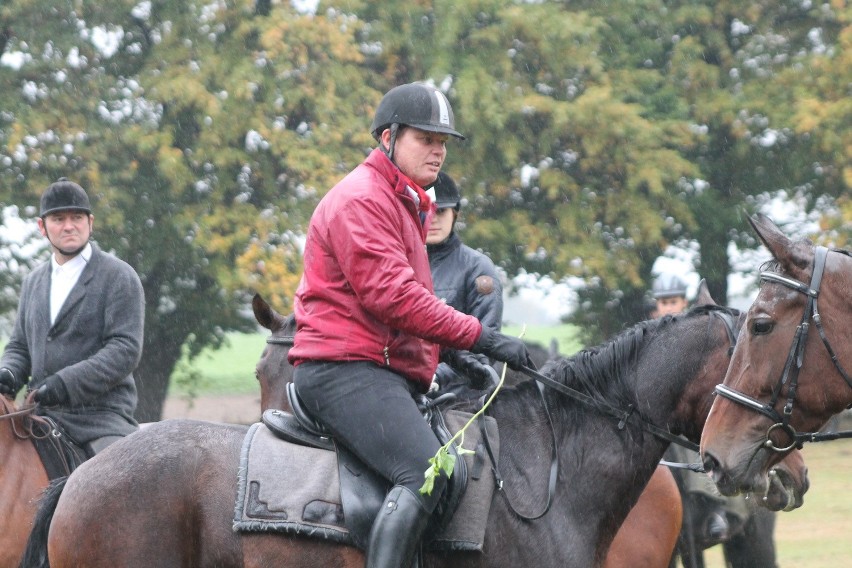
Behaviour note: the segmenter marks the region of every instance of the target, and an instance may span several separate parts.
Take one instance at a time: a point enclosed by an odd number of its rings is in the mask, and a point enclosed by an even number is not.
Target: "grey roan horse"
[[[427,555],[427,567],[487,567],[550,566],[585,568],[599,564],[616,532],[655,469],[669,442],[649,432],[649,425],[697,439],[709,406],[708,395],[727,367],[729,340],[723,321],[712,314],[717,308],[702,306],[686,314],[638,324],[600,346],[543,369],[547,376],[596,400],[597,409],[548,387],[541,398],[536,383],[527,382],[499,393],[490,411],[500,426],[501,455],[499,468],[507,484],[492,502],[483,553],[443,553]],[[265,534],[243,534],[232,531],[236,473],[245,427],[175,419],[152,425],[115,444],[76,470],[63,486],[57,485],[47,492],[28,548],[28,568],[45,565],[38,560],[49,538],[50,565],[55,568],[88,567],[269,567],[363,567],[363,554],[356,549],[310,538]],[[548,498],[548,482],[553,444],[558,450],[557,484],[548,511],[533,521],[521,518],[541,512]],[[620,420],[604,411],[612,406],[626,411]],[[549,426],[542,404],[547,405],[552,422]]]

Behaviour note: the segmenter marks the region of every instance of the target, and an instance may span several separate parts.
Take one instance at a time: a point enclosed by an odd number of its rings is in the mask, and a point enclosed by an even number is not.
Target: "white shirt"
[[[60,310],[77,281],[92,255],[92,248],[90,243],[87,244],[81,253],[61,265],[57,263],[55,255],[51,255],[52,272],[51,279],[50,302],[50,319],[51,325],[53,325]]]

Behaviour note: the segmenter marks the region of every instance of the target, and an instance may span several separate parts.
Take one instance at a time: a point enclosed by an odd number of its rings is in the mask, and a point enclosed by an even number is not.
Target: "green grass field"
[[[850,469],[852,465],[852,442],[845,440],[805,445],[804,456],[809,469],[810,489],[805,496],[805,504],[796,511],[777,514],[775,538],[779,568],[831,568],[849,565],[852,553],[852,495],[849,491]],[[725,568],[721,549],[718,545],[706,553],[706,568]],[[852,427],[847,420],[844,428]]]

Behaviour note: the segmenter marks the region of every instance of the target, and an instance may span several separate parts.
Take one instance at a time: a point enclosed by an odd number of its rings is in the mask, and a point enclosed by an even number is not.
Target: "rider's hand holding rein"
[[[521,339],[508,336],[493,330],[487,326],[483,326],[481,335],[470,350],[475,353],[482,353],[492,358],[506,363],[514,370],[519,370],[523,367],[534,367],[532,361],[525,345]]]
[[[54,406],[63,404],[67,402],[69,398],[68,391],[60,377],[57,375],[50,375],[45,381],[34,393],[34,400],[38,403],[47,406]]]
[[[18,385],[12,372],[6,368],[2,368],[0,371],[0,394],[7,395],[11,397],[14,397],[20,389],[20,385]]]
[[[447,350],[442,355],[442,361],[447,363],[450,367],[460,372],[470,379],[472,388],[480,390],[496,387],[495,381],[496,374],[491,366],[479,358],[486,359],[481,355],[478,357],[469,351],[455,350]]]

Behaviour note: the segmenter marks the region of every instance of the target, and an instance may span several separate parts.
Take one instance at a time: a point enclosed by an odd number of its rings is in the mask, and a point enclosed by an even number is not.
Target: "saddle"
[[[34,418],[31,426],[33,444],[45,468],[49,481],[69,475],[88,458],[81,446],[72,440],[56,422],[48,416],[41,415]]]
[[[371,469],[342,445],[337,444],[321,423],[310,415],[299,398],[294,386],[291,382],[286,387],[292,413],[279,410],[268,410],[263,413],[262,422],[275,436],[292,444],[336,452],[337,458],[337,469],[342,510],[340,517],[348,532],[348,537],[355,546],[365,550],[373,522],[390,488],[390,483]],[[458,454],[452,445],[450,450],[456,457],[455,468],[433,517],[427,534],[437,535],[446,527],[458,507],[467,485],[468,470],[466,461]],[[437,403],[424,397],[418,402],[425,419],[429,422],[442,445],[446,444],[452,436]]]

